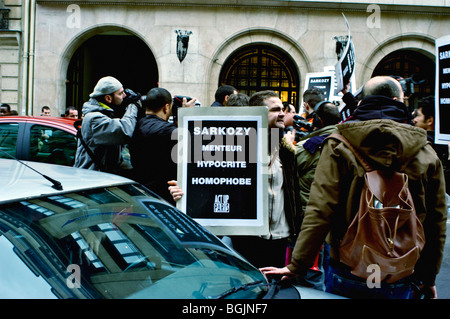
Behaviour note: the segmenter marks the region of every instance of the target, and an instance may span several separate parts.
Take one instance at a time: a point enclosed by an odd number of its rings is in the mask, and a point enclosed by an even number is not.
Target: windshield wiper
[[[262,286],[268,286],[271,284],[267,282],[262,281],[264,280],[259,280],[257,281],[256,281],[245,284],[235,287],[232,288],[219,295],[214,297],[213,299],[222,299],[226,297],[239,291],[257,287]]]

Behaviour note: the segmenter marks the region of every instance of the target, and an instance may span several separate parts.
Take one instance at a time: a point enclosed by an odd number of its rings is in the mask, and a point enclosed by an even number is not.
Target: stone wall
[[[443,2],[435,0],[419,7],[420,1],[396,1],[394,6],[385,1],[373,1],[374,5],[358,1],[239,1],[224,0],[220,1],[145,1],[74,1],[38,0],[36,10],[36,28],[34,80],[34,113],[38,113],[41,105],[56,105],[60,113],[64,109],[65,97],[65,78],[69,62],[76,49],[85,41],[96,34],[122,32],[134,35],[146,43],[155,57],[159,73],[159,84],[172,92],[187,92],[201,101],[203,105],[211,105],[216,87],[221,67],[226,58],[237,48],[250,43],[265,43],[273,45],[288,53],[296,63],[300,76],[302,89],[306,73],[322,71],[324,66],[334,65],[336,61],[334,36],[347,35],[347,27],[342,16],[343,12],[349,22],[356,53],[356,85],[360,86],[370,77],[375,66],[388,54],[399,49],[411,49],[416,50],[434,59],[434,40],[448,33],[447,27],[450,21],[450,10],[447,4],[440,6]],[[183,29],[191,31],[188,54],[181,64],[176,55],[176,29]]]

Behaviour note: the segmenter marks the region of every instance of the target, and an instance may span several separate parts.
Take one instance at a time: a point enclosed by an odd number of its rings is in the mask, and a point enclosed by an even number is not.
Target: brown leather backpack
[[[413,201],[408,186],[408,176],[403,173],[387,170],[374,170],[343,136],[335,133],[329,136],[345,143],[354,153],[365,169],[365,182],[361,193],[359,209],[343,238],[340,244],[340,261],[350,267],[352,274],[367,279],[372,273],[367,266],[377,264],[380,268],[380,280],[390,283],[399,280],[412,274],[416,263],[425,244],[425,237],[423,227],[416,215]]]

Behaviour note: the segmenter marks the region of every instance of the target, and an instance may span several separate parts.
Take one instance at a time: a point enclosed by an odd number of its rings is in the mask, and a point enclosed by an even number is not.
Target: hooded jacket
[[[88,102],[84,103],[82,110],[84,116],[81,128],[81,133],[83,138],[87,145],[101,162],[101,168],[96,165],[82,144],[80,140],[78,140],[75,162],[74,166],[81,168],[106,171],[112,173],[118,173],[122,162],[122,151],[124,147],[130,140],[134,131],[137,119],[138,111],[138,107],[131,103],[127,108],[122,118],[113,118],[114,114],[114,110],[102,104],[92,97]]]
[[[320,148],[323,141],[329,134],[336,130],[336,125],[330,125],[313,132],[307,136],[307,139],[303,141],[299,141],[296,146],[296,154],[297,172],[300,191],[299,190],[301,207],[301,216],[304,216],[304,212],[309,198],[311,184],[313,182],[316,169],[316,166],[320,156]]]
[[[445,186],[442,165],[432,147],[427,141],[426,133],[423,129],[400,123],[407,119],[407,114],[397,117],[397,122],[390,119],[372,119],[366,112],[367,120],[344,123],[337,126],[337,133],[343,135],[370,163],[374,169],[392,169],[407,173],[409,180],[409,186],[415,206],[417,215],[424,227],[426,243],[415,269],[415,276],[428,285],[433,285],[441,264],[445,240],[447,215],[445,193]],[[315,178],[311,187],[309,200],[301,230],[294,249],[291,263],[287,267],[294,272],[301,272],[313,265],[314,260],[327,235],[331,247],[330,256],[332,260],[339,261],[339,244],[359,208],[360,195],[363,184],[365,171],[353,154],[343,143],[334,139],[328,139],[324,142],[321,155],[316,170]],[[392,113],[387,114],[376,110],[371,117],[392,117]]]

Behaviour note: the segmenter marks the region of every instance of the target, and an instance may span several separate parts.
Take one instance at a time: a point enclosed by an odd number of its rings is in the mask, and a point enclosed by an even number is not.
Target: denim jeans
[[[412,290],[410,282],[410,278],[405,278],[394,283],[388,284],[390,283],[381,282],[381,287],[369,288],[365,279],[352,275],[349,270],[333,265],[329,265],[327,274],[326,275],[326,291],[332,293],[354,299],[412,299]]]

